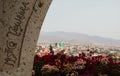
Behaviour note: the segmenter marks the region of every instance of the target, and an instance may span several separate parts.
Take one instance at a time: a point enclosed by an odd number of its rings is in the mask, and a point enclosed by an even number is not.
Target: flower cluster
[[[59,72],[59,70],[56,66],[52,66],[52,65],[47,64],[45,65],[41,68],[42,76],[47,76],[45,75],[50,76],[51,75],[52,76],[57,73]]]
[[[120,76],[120,62],[116,62],[111,58],[113,57],[107,56],[101,56],[103,55],[96,56],[92,56],[93,52],[90,51],[90,56],[88,56],[84,53],[79,54],[79,56],[70,56],[63,54],[59,54],[53,55],[49,54],[39,57],[41,56],[35,55],[34,64],[33,70],[35,71],[35,76]]]

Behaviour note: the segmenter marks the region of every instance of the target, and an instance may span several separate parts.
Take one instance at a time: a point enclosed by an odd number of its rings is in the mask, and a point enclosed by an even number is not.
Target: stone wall
[[[46,14],[51,2],[51,0],[0,0],[0,76],[31,76],[32,67],[33,63],[34,56],[34,52],[37,41],[41,27]]]

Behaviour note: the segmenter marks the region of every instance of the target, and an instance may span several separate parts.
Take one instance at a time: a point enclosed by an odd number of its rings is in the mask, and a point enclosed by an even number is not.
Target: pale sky
[[[45,19],[42,27],[42,31],[46,32],[53,31],[59,31],[72,32],[76,32],[91,35],[96,35],[98,36],[111,38],[118,39],[120,40],[120,7],[120,0],[53,0],[53,1],[50,7]]]

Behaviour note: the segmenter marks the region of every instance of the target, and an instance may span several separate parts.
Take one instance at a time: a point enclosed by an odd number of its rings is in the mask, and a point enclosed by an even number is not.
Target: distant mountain
[[[42,32],[40,35],[40,37],[38,41],[39,42],[45,42],[43,41],[50,42],[58,42],[62,41],[67,42],[73,42],[77,43],[82,42],[89,42],[100,43],[105,44],[116,45],[120,45],[120,40],[110,39],[112,38],[105,38],[97,36],[91,36],[84,34],[72,32]]]

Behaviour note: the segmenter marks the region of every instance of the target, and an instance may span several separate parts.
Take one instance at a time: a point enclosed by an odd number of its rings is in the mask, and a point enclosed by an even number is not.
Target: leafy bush
[[[34,67],[33,70],[35,71],[35,75],[33,76],[120,76],[120,62],[115,62],[111,57],[107,56],[101,56],[103,55],[98,56],[94,56],[90,55],[91,56],[86,56],[85,53],[83,53],[78,56],[68,56],[64,54],[50,55],[52,54],[45,55],[41,57],[37,55],[35,55],[34,63]],[[91,55],[91,52],[90,53]]]

